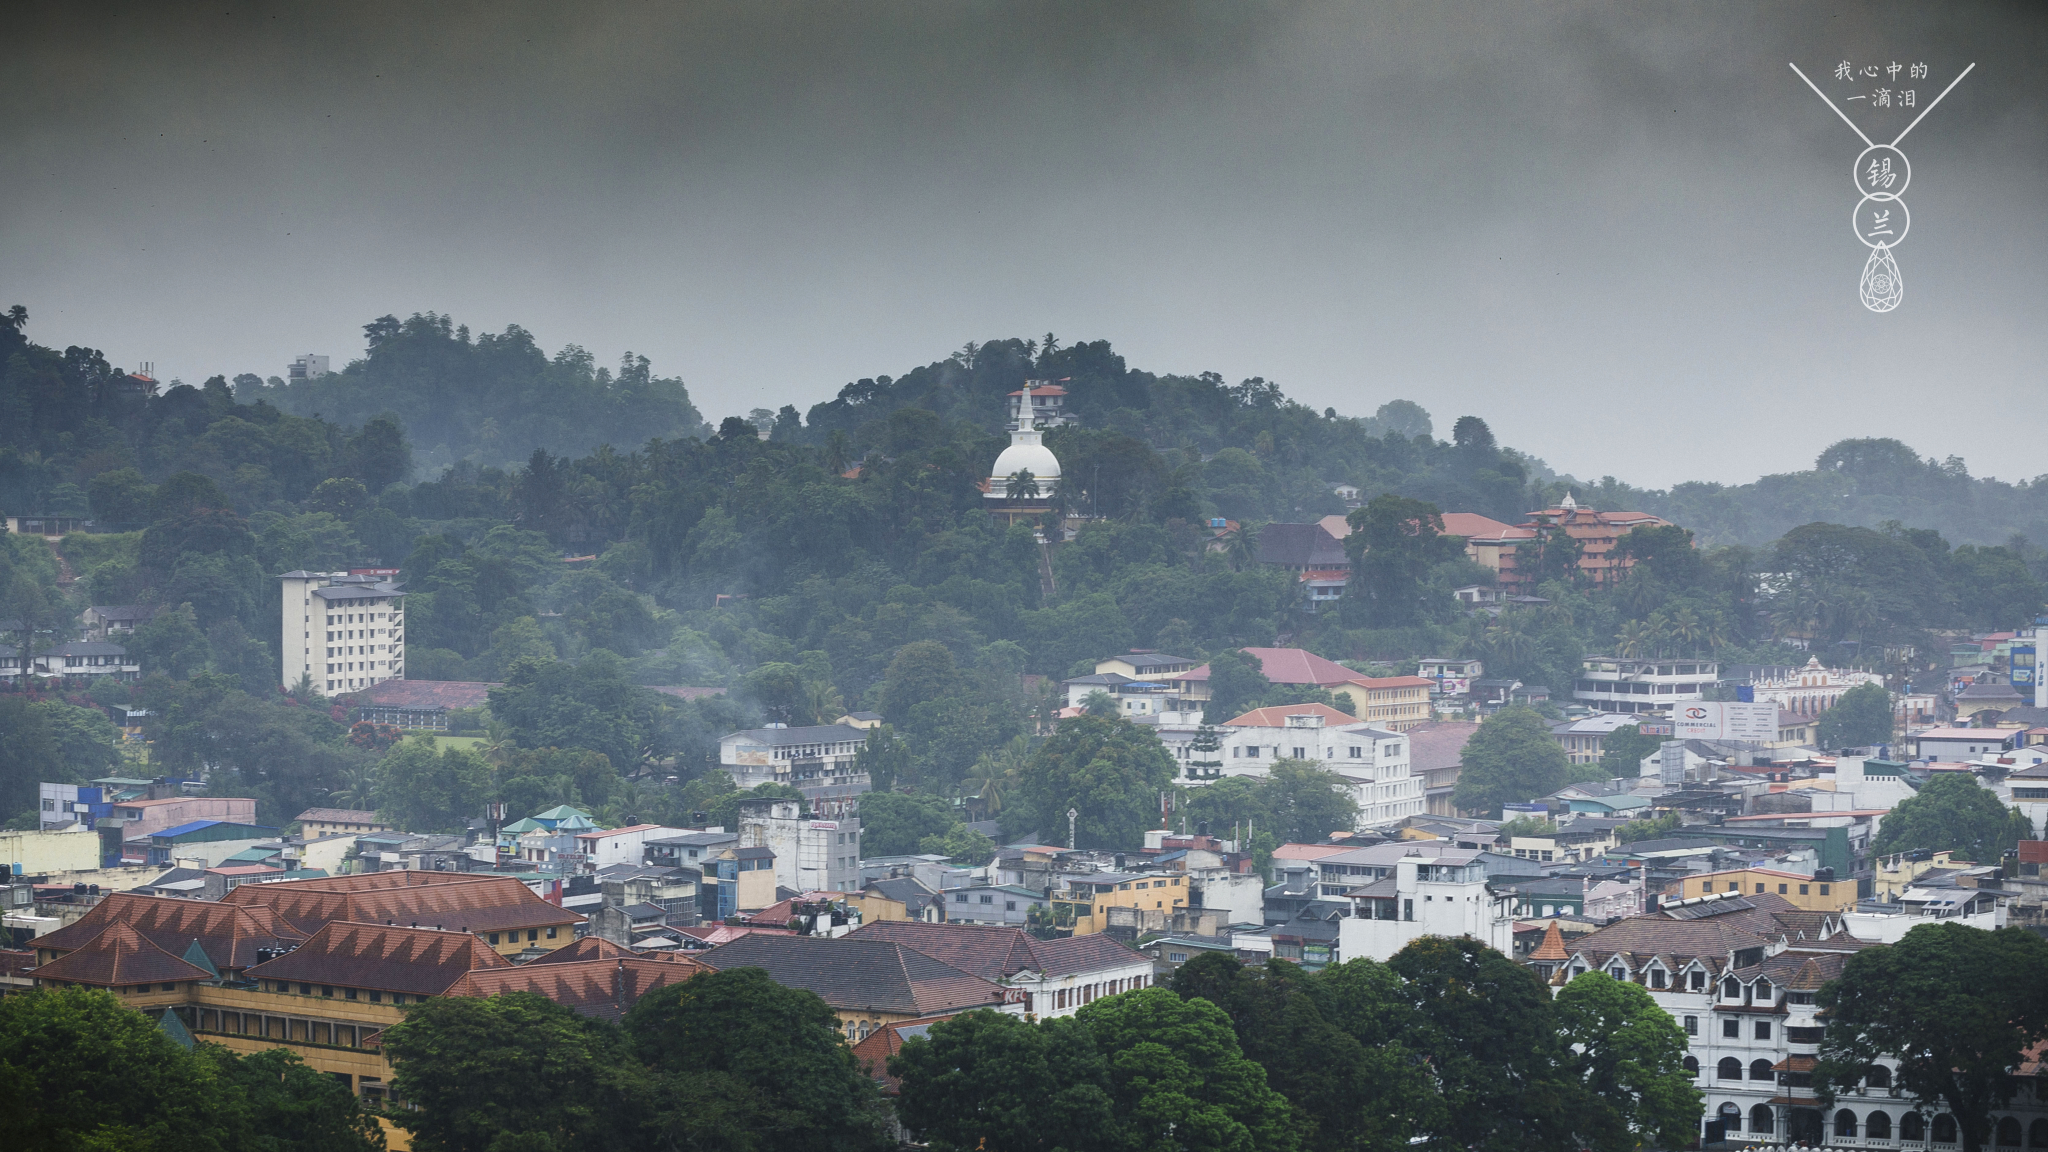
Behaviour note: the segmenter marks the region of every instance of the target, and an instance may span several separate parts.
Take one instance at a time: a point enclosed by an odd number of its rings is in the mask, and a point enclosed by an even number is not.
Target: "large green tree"
[[[1269,829],[1283,840],[1312,843],[1320,841],[1333,832],[1353,830],[1359,808],[1348,784],[1340,777],[1314,762],[1284,759],[1274,763],[1261,788],[1274,822]]]
[[[871,791],[861,796],[859,803],[863,856],[907,855],[920,851],[919,845],[926,837],[946,835],[960,822],[952,806],[941,798],[929,795]]]
[[[876,1152],[893,1146],[884,1133],[884,1112],[874,1082],[854,1061],[841,1036],[835,1012],[812,992],[778,986],[759,968],[742,968],[710,973],[664,987],[642,998],[624,1019],[633,1052],[654,1080],[651,1134],[661,1146],[720,1152]]]
[[[1641,734],[1640,724],[1629,724],[1617,728],[1601,741],[1602,756],[1599,764],[1603,778],[1610,779],[1621,777],[1633,779],[1641,776],[1641,760],[1659,750],[1663,738]]]
[[[1070,808],[1078,813],[1076,827],[1078,847],[1119,848],[1141,845],[1145,830],[1157,827],[1161,817],[1160,794],[1174,788],[1175,764],[1153,733],[1127,721],[1083,716],[1062,720],[1058,731],[1037,750],[1025,772],[1023,793],[1046,838],[1060,839]]]
[[[1817,737],[1822,747],[1832,749],[1889,743],[1893,734],[1893,711],[1890,695],[1882,684],[1871,683],[1857,686],[1842,694],[1834,706],[1819,716]]]
[[[887,1071],[902,1082],[896,1110],[905,1125],[936,1152],[968,1152],[988,1148],[1029,1152],[1077,1152],[1124,1147],[1105,1062],[1088,1027],[1072,1017],[1035,1021],[985,1010],[957,1016],[932,1027],[925,1037],[912,1038],[888,1062]]]
[[[1075,1017],[1093,1036],[1107,1066],[1111,1102],[1131,1145],[1141,1149],[1182,1149],[1192,1152],[1286,1152],[1299,1146],[1288,1101],[1269,1086],[1264,1068],[1245,1056],[1225,1012],[1205,1000],[1186,1000],[1166,988],[1152,987],[1103,998],[1084,1006]]]
[[[2048,942],[2017,926],[1988,931],[1954,923],[1917,925],[1895,945],[1861,950],[1850,957],[1839,978],[1823,986],[1818,997],[1827,1021],[1816,1080],[1826,1096],[1861,1082],[1871,1065],[1882,1058],[1895,1064],[1894,1083],[1923,1108],[1945,1108],[1956,1117],[1964,1152],[1980,1152],[1991,1134],[1991,1111],[2007,1106],[2019,1087],[2012,1073],[2029,1049],[2048,1038]]]
[[[492,768],[475,750],[452,744],[441,748],[432,734],[417,734],[390,750],[377,765],[376,792],[378,811],[398,827],[420,832],[460,830],[466,820],[481,816],[493,790]]]
[[[1484,814],[1498,814],[1506,803],[1523,802],[1552,792],[1568,783],[1569,763],[1561,744],[1552,737],[1544,719],[1528,707],[1507,707],[1484,720],[1463,749],[1462,765],[1453,799],[1458,808]]]
[[[2032,823],[2016,809],[2000,805],[1996,794],[1978,784],[1971,774],[1946,772],[1934,774],[1914,795],[1903,800],[1882,817],[1873,847],[1880,854],[1920,850],[1951,850],[1956,858],[1985,863],[1995,862],[2021,838],[2032,838]]]
[[[1599,1152],[1630,1152],[1642,1146],[1680,1147],[1697,1138],[1704,1099],[1684,1065],[1688,1041],[1675,1020],[1643,987],[1593,971],[1576,976],[1556,997],[1556,1009],[1567,1039],[1576,1051],[1586,1098],[1597,1110],[1580,1121],[1580,1131]]]
[[[1428,1137],[1433,1148],[1490,1152],[1570,1152],[1587,1146],[1579,1127],[1594,1106],[1573,1074],[1572,1055],[1549,992],[1530,970],[1471,938],[1427,936],[1408,944],[1390,960],[1422,1022],[1409,1041],[1427,1060],[1437,1081],[1442,1110]]]
[[[1393,628],[1421,623],[1434,615],[1425,582],[1431,569],[1462,554],[1462,539],[1445,535],[1441,510],[1427,502],[1386,492],[1348,515],[1350,530],[1343,543],[1352,560],[1352,574],[1340,609],[1347,624]]]
[[[615,1148],[631,1143],[645,1120],[649,1093],[641,1070],[629,1058],[620,1032],[534,993],[515,992],[485,998],[437,996],[407,1010],[406,1019],[384,1031],[383,1048],[393,1062],[392,1092],[414,1107],[389,1113],[393,1122],[411,1132],[413,1147],[421,1152],[563,1152]]]

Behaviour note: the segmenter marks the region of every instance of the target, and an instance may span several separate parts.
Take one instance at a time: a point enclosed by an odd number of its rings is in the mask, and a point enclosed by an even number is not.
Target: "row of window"
[[[1149,977],[1142,975],[1102,982],[1093,983],[1070,989],[1057,990],[1052,994],[1054,1001],[1053,1010],[1057,1011],[1087,1004],[1101,997],[1146,987]]]
[[[1724,892],[1740,893],[1742,882],[1738,880],[1730,880],[1725,882]],[[1715,881],[1705,879],[1701,884],[1701,892],[1706,893],[1713,893]],[[1776,890],[1778,895],[1789,895],[1789,882],[1776,884]],[[1758,881],[1754,886],[1754,894],[1767,894],[1767,884]],[[1821,882],[1818,886],[1820,895],[1831,895],[1831,884]],[[1812,885],[1805,883],[1797,884],[1798,894],[1809,895]]]
[[[408,994],[375,989],[363,989],[281,981],[260,981],[262,990],[277,993],[313,996],[332,999],[338,997],[350,1001],[362,1000],[371,1003],[390,1003],[398,1005],[424,1001],[428,997],[413,993],[409,1001]]]
[[[1958,1126],[1952,1114],[1942,1113],[1930,1118],[1917,1111],[1909,1111],[1897,1122],[1897,1140],[1906,1143],[1956,1144],[1959,1138]],[[1832,1119],[1832,1133],[1837,1139],[1893,1140],[1894,1126],[1890,1113],[1875,1110],[1859,1120],[1855,1112],[1845,1108],[1837,1111]],[[2022,1129],[2018,1118],[2006,1115],[1994,1125],[1993,1145],[1998,1148],[2021,1148]],[[1748,1132],[1759,1135],[1773,1134],[1776,1126],[1775,1112],[1769,1105],[1759,1104],[1752,1107],[1747,1116]],[[2026,1148],[2048,1150],[2048,1119],[2036,1119],[2026,1129]],[[1724,1103],[1720,1118],[1726,1131],[1731,1133],[1743,1131],[1744,1117],[1737,1105]]]

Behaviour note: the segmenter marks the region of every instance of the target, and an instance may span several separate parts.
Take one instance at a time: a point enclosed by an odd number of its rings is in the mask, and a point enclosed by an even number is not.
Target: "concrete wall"
[[[27,877],[56,872],[95,870],[100,862],[100,836],[90,829],[75,827],[69,831],[0,831],[0,865],[20,865],[20,872]]]

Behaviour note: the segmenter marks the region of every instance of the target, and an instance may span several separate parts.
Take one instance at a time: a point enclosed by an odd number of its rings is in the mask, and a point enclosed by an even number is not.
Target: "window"
[[[964,903],[968,902],[968,895],[964,892],[955,893],[954,902],[959,903]]]
[[[332,986],[321,986],[320,991],[321,996],[327,998],[332,998],[334,994],[334,990]]]
[[[1889,1089],[1892,1084],[1892,1076],[1888,1067],[1881,1065],[1872,1065],[1867,1070],[1865,1076],[1865,1083],[1869,1088]]]
[[[1725,1057],[1718,1062],[1716,1074],[1717,1079],[1736,1080],[1742,1079],[1742,1067],[1740,1061],[1733,1057]]]
[[[1649,972],[1649,983],[1651,988],[1660,990],[1666,988],[1666,974],[1660,969]]]
[[[380,990],[373,989],[368,992],[368,998],[371,1003],[381,1003],[383,998],[383,992]]]
[[[1174,963],[1185,963],[1189,955],[1184,952],[1170,952],[1167,957],[1168,961]]]
[[[356,1000],[358,997],[358,989],[352,988],[344,988],[344,998],[350,1000]]]
[[[1688,1015],[1683,1018],[1684,1029],[1687,1036],[1695,1037],[1699,1035],[1699,1021],[1697,1016]]]
[[[1740,985],[1733,978],[1724,980],[1722,987],[1722,997],[1726,999],[1735,1000],[1741,997]]]
[[[1784,883],[1780,883],[1778,886],[1778,893],[1782,895],[1788,893],[1788,885]]]
[[[1771,1040],[1772,1025],[1769,1021],[1755,1021],[1754,1038],[1758,1040]]]
[[[1749,1079],[1753,1081],[1771,1081],[1775,1078],[1770,1061],[1761,1058],[1751,1062],[1749,1069]]]
[[[1697,1058],[1689,1055],[1683,1058],[1682,1064],[1689,1076],[1697,1078],[1700,1071],[1700,1066]]]
[[[527,933],[527,941],[532,942],[537,941],[538,937],[538,929],[529,929]]]
[[[1902,1118],[1900,1125],[1900,1139],[1906,1142],[1924,1142],[1926,1128],[1925,1119],[1920,1113],[1908,1111]]]
[[[1750,1132],[1758,1134],[1771,1134],[1774,1129],[1774,1112],[1770,1106],[1763,1104],[1757,1104],[1750,1111]]]
[[[1696,970],[1689,973],[1688,980],[1689,989],[1693,991],[1699,991],[1704,989],[1706,984],[1706,972]]]
[[[1830,884],[1824,883],[1819,885],[1819,895],[1826,896],[1830,894]]]
[[[979,903],[991,905],[995,902],[992,894],[982,894],[979,898]]]
[[[499,933],[490,933],[488,937],[488,944],[495,945],[499,944]]]
[[[1013,912],[1017,910],[1017,905],[1015,901],[1005,901],[1005,910],[1008,911]]]
[[[558,927],[547,927],[546,932],[547,938],[552,939],[557,938]]]
[[[1613,965],[1607,971],[1607,975],[1614,980],[1620,981],[1626,979],[1626,974],[1623,968],[1618,965]]]
[[[1722,1038],[1740,1039],[1740,1023],[1739,1019],[1731,1017],[1723,1020],[1722,1025]]]
[[[1891,1123],[1889,1115],[1882,1111],[1874,1111],[1865,1120],[1865,1135],[1872,1139],[1888,1140],[1891,1136]]]
[[[1806,884],[1801,884],[1799,887],[1799,895],[1808,895],[1809,891],[1810,885]]]
[[[1834,1135],[1839,1138],[1854,1138],[1857,1134],[1857,1118],[1854,1112],[1847,1109],[1841,1109],[1834,1116]]]

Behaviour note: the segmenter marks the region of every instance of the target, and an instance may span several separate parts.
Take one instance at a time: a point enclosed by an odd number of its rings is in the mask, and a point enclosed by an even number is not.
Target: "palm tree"
[[[1616,635],[1616,655],[1623,658],[1637,658],[1648,654],[1655,638],[1651,629],[1640,621],[1626,621]]]
[[[1256,562],[1259,527],[1247,522],[1240,522],[1237,526],[1224,534],[1225,556],[1234,572],[1240,570]]]
[[[827,724],[846,714],[842,695],[832,683],[822,680],[804,682],[804,701],[816,723]]]
[[[1689,606],[1680,606],[1671,613],[1668,623],[1670,636],[1683,646],[1685,653],[1696,653],[1701,640],[1705,634],[1706,629],[1697,611]]]
[[[1528,658],[1536,645],[1522,611],[1506,610],[1487,627],[1485,635],[1488,648],[1499,659],[1509,666],[1516,666]]]
[[[1017,472],[1008,477],[1005,484],[1005,493],[1010,500],[1036,500],[1042,495],[1040,487],[1035,476],[1026,468]]]
[[[970,807],[975,808],[984,820],[993,818],[1001,812],[1005,796],[1019,784],[1030,758],[1030,741],[1028,736],[1018,735],[993,752],[984,752],[970,769],[961,787]]]
[[[363,811],[374,810],[376,806],[375,794],[377,778],[375,768],[369,764],[357,764],[343,770],[340,786],[328,792],[327,797],[339,807]]]

